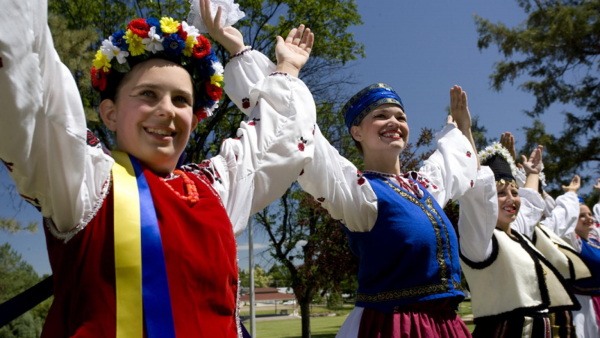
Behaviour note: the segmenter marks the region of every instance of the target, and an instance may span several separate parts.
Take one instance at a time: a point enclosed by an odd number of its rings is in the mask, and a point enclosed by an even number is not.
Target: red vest
[[[145,175],[152,194],[160,229],[168,279],[176,337],[237,337],[236,314],[238,284],[237,249],[231,223],[217,193],[213,190],[207,177],[187,173],[196,185],[201,200],[191,207],[181,200],[155,175],[145,169]],[[88,225],[65,244],[62,240],[54,238],[46,229],[47,246],[54,279],[54,300],[44,327],[42,338],[71,337],[103,337],[114,338],[116,334],[115,276],[114,257],[113,187],[95,217]],[[179,194],[184,194],[183,179],[178,178],[167,181]]]

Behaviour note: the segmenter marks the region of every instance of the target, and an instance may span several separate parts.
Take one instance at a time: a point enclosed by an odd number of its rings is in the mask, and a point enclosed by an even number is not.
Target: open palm
[[[223,46],[231,55],[235,54],[243,50],[245,46],[244,45],[243,37],[240,31],[232,26],[224,27],[221,26],[221,21],[222,9],[220,6],[214,18],[212,16],[210,5],[210,0],[199,0],[201,16],[210,36]]]
[[[304,25],[301,25],[297,28],[292,29],[285,40],[279,36],[277,37],[276,54],[278,65],[285,64],[299,70],[306,64],[310,55],[313,45],[314,39],[314,35],[309,28],[305,29]]]

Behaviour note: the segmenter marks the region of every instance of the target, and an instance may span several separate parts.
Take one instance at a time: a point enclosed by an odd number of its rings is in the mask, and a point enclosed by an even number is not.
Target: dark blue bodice
[[[423,188],[424,196],[420,199],[387,180],[374,175],[365,175],[372,187],[378,199],[378,214],[376,223],[370,232],[351,232],[345,228],[352,252],[360,258],[358,280],[357,306],[371,308],[390,313],[397,306],[443,298],[456,297],[458,302],[464,298],[460,285],[461,276],[457,236],[449,220],[433,197]]]
[[[595,240],[590,238],[588,241],[581,239],[582,249],[580,255],[592,273],[592,277],[578,281],[573,284],[573,289],[577,294],[592,295],[600,295],[600,244]]]

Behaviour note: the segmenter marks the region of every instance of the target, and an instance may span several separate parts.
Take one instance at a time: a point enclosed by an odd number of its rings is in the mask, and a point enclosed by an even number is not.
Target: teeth
[[[167,136],[171,136],[173,133],[167,130],[160,129],[146,128],[147,131],[154,134],[162,135]]]
[[[401,137],[401,134],[397,133],[383,133],[385,134],[381,134],[385,137]]]

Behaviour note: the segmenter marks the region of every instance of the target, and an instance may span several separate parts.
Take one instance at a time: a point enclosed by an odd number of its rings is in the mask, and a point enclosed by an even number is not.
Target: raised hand
[[[298,28],[292,29],[285,40],[281,36],[277,36],[276,54],[277,62],[277,71],[284,72],[296,77],[298,76],[299,72],[308,60],[314,43],[314,34],[307,27],[305,31],[305,26],[301,24]]]
[[[455,85],[450,89],[451,113],[453,118],[457,126],[464,133],[468,128],[470,131],[471,125],[471,116],[468,107],[467,95],[460,86]]]
[[[581,186],[581,180],[579,176],[577,175],[575,175],[572,180],[570,184],[567,186],[562,186],[563,191],[567,192],[571,192],[576,193],[579,189]],[[600,183],[600,178],[599,180],[599,185]]]
[[[199,0],[200,10],[202,19],[209,32],[210,36],[223,46],[231,55],[235,54],[243,50],[245,46],[243,41],[243,37],[239,30],[231,26],[225,27],[221,27],[221,21],[222,9],[220,6],[213,20],[210,5],[210,0]]]
[[[528,159],[525,155],[521,155],[522,161],[524,163],[518,165],[524,168],[526,175],[535,174],[539,174],[541,170],[542,162],[542,158],[543,146],[538,144],[538,147],[533,150],[529,158]]]
[[[600,178],[598,178],[598,180],[597,184],[596,184],[592,187],[595,187],[593,188],[600,191]]]
[[[510,132],[506,132],[506,133],[501,134],[500,142],[502,146],[506,148],[509,152],[515,162],[517,160],[515,148],[515,144],[514,137]]]

